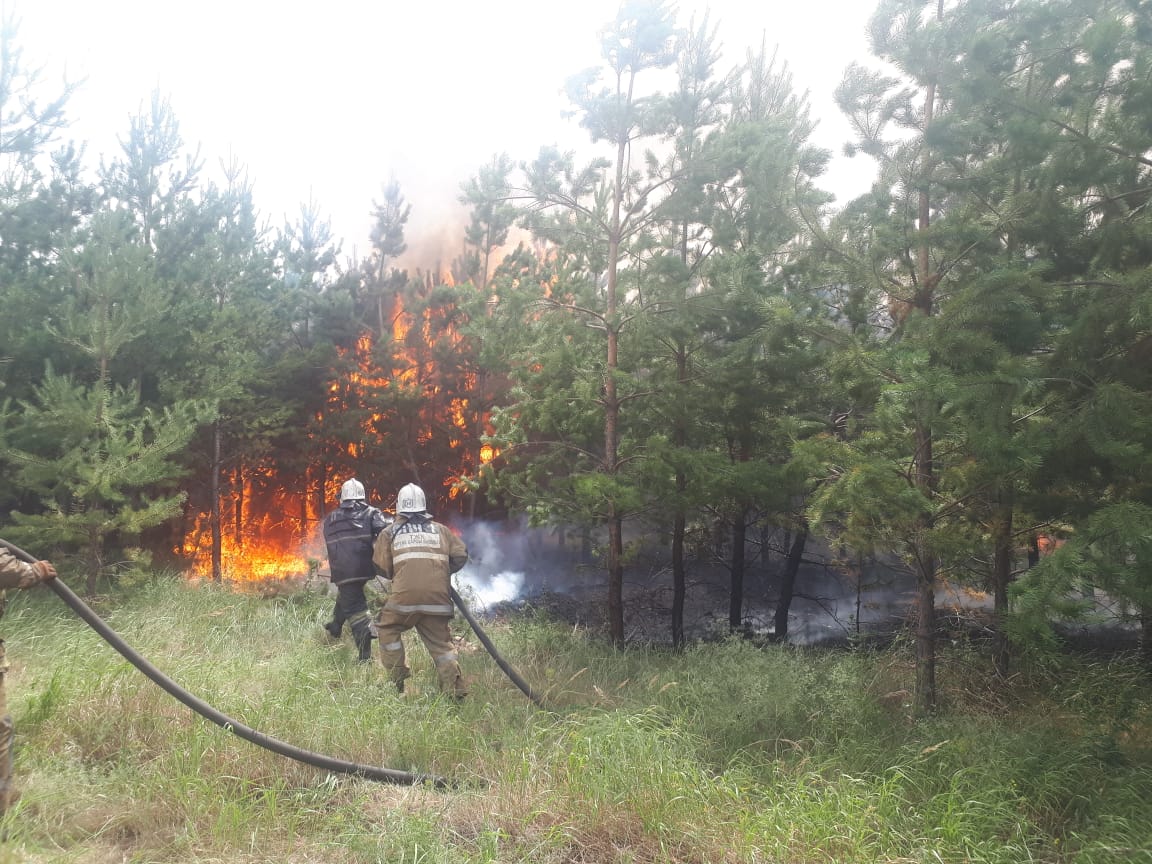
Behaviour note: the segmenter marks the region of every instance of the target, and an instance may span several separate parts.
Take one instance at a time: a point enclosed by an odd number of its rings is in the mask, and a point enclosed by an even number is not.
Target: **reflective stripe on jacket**
[[[452,616],[454,610],[450,592],[450,575],[467,564],[467,551],[464,542],[445,526],[419,514],[399,520],[377,538],[374,549],[373,561],[384,574],[392,579],[392,591],[385,608],[400,613],[417,613]]]

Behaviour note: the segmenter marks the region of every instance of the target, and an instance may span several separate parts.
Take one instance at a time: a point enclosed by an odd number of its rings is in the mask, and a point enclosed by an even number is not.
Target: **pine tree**
[[[1051,155],[1038,166],[1037,227],[1028,240],[1049,264],[1047,282],[1056,299],[1056,335],[1045,373],[1050,420],[1044,469],[1029,505],[1062,530],[1066,545],[1028,572],[1017,588],[1021,629],[1034,635],[1054,610],[1062,613],[1078,607],[1069,597],[1083,597],[1083,586],[1097,585],[1132,609],[1143,625],[1144,651],[1152,658],[1152,577],[1141,525],[1152,502],[1148,455],[1152,450],[1149,422],[1152,286],[1152,227],[1148,207],[1152,165],[1147,149],[1147,130],[1152,122],[1152,34],[1149,3],[1129,0],[1094,3],[1066,0],[1054,4],[1027,4],[1020,20],[1030,40],[1030,88],[1014,91],[1011,107],[1046,137]]]
[[[465,232],[465,242],[471,249],[463,261],[458,281],[472,281],[482,293],[486,291],[494,263],[491,256],[506,244],[517,215],[515,206],[511,201],[511,184],[510,177],[515,165],[506,153],[493,156],[491,163],[481,168],[478,173],[463,184],[458,200],[470,209],[470,220]]]
[[[2,420],[5,458],[13,464],[15,484],[35,497],[37,508],[11,514],[21,530],[78,552],[86,574],[85,590],[92,595],[106,566],[107,542],[118,537],[121,543],[176,515],[185,496],[170,485],[183,471],[178,459],[197,427],[214,416],[215,403],[182,399],[158,411],[142,405],[138,383],[118,384],[111,373],[116,358],[159,317],[157,285],[147,250],[131,242],[127,221],[116,213],[106,212],[97,215],[86,248],[67,263],[75,283],[67,308],[52,329],[57,338],[86,359],[73,374],[59,373],[49,367],[30,399],[7,405]]]
[[[0,388],[13,398],[30,398],[32,384],[44,370],[44,358],[52,356],[55,347],[42,325],[50,317],[59,295],[53,280],[59,253],[75,245],[73,235],[82,219],[91,213],[96,197],[92,184],[82,178],[81,152],[73,143],[56,147],[68,126],[66,110],[76,85],[67,84],[58,90],[47,91],[39,70],[29,67],[19,40],[19,29],[15,16],[5,10],[0,21],[0,305],[5,311],[0,317]]]
[[[617,646],[624,645],[623,590],[623,519],[639,498],[623,472],[632,457],[621,452],[626,435],[624,406],[638,398],[643,389],[629,383],[621,346],[630,327],[645,310],[642,270],[624,266],[628,260],[639,260],[655,205],[669,179],[645,174],[634,158],[641,141],[660,135],[666,118],[665,99],[639,91],[651,72],[669,67],[674,61],[676,33],[672,11],[660,0],[627,0],[602,38],[603,68],[588,70],[568,80],[568,95],[593,142],[603,142],[611,155],[576,170],[572,160],[547,147],[527,169],[526,188],[518,194],[530,201],[528,226],[541,238],[562,248],[568,261],[556,271],[561,280],[546,300],[552,311],[580,321],[581,330],[603,334],[597,361],[585,356],[575,365],[581,377],[565,382],[584,406],[596,405],[603,439],[597,448],[584,439],[577,445],[588,472],[574,480],[573,493],[583,502],[578,508],[594,514],[607,527],[608,617],[610,637]],[[559,325],[566,338],[576,337],[567,326]],[[586,344],[586,331],[573,344]]]
[[[914,0],[883,0],[870,23],[873,50],[903,74],[899,79],[851,65],[836,95],[857,131],[858,149],[877,160],[880,173],[872,192],[848,208],[829,233],[835,277],[864,309],[886,303],[885,315],[875,316],[853,309],[854,335],[850,342],[852,389],[869,396],[867,427],[851,442],[828,437],[831,470],[813,502],[813,523],[837,524],[858,551],[895,550],[916,576],[916,708],[929,711],[936,703],[936,594],[942,557],[951,556],[956,534],[956,505],[949,460],[953,449],[942,446],[953,432],[954,405],[963,394],[958,358],[971,356],[975,349],[964,338],[981,339],[978,327],[960,331],[940,317],[955,309],[985,247],[996,244],[1004,216],[989,208],[989,224],[977,225],[965,205],[965,174],[987,154],[971,151],[964,123],[972,116],[959,104],[966,63],[987,20],[979,3],[946,10],[942,1],[929,8]]]
[[[404,235],[405,228],[412,206],[405,201],[399,182],[394,178],[383,188],[383,203],[374,202],[372,214],[374,221],[370,236],[372,246],[369,260],[365,262],[365,276],[369,295],[373,297],[376,314],[377,336],[381,342],[391,337],[391,321],[396,293],[405,285],[406,277],[394,270],[389,274],[387,270],[388,263],[394,260],[407,249]]]

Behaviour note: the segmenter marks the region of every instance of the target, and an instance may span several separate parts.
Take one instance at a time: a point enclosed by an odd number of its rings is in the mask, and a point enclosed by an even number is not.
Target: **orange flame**
[[[311,576],[325,563],[326,553],[318,527],[326,506],[337,499],[342,477],[336,477],[332,466],[372,461],[386,436],[407,434],[412,448],[438,439],[457,453],[443,473],[446,496],[452,499],[477,489],[477,467],[500,455],[492,445],[479,446],[477,435],[493,431],[487,427],[486,394],[476,395],[478,374],[464,364],[453,364],[451,371],[437,368],[438,358],[466,348],[464,335],[456,324],[462,312],[449,304],[426,303],[417,284],[416,305],[406,306],[407,293],[398,290],[389,300],[390,314],[383,333],[363,331],[352,346],[338,350],[339,369],[325,385],[325,403],[312,415],[316,430],[309,444],[316,456],[298,479],[280,480],[278,467],[246,468],[230,473],[228,491],[221,498],[220,522],[222,578],[241,585]],[[200,512],[176,552],[191,563],[191,579],[207,579],[212,577],[212,544],[209,513]],[[421,397],[425,408],[395,424],[391,404],[411,404],[411,397]],[[332,419],[353,412],[358,419],[349,440],[336,439],[326,429],[342,428],[341,436],[348,436],[348,425],[332,424]],[[442,284],[453,285],[451,272],[443,274]],[[262,491],[253,491],[252,477],[260,482]],[[396,390],[403,399],[387,399]]]
[[[261,501],[258,506],[264,513],[245,518],[242,501],[254,502],[252,482],[246,481],[239,485],[244,497],[237,494],[221,512],[221,577],[232,582],[250,582],[304,578],[315,573],[325,553],[319,535],[301,540],[298,522],[293,520],[292,513],[299,513],[299,504],[284,493],[273,494],[269,499]],[[177,552],[190,563],[189,574],[192,579],[212,579],[212,543],[209,513],[199,513]],[[313,525],[320,514],[308,513]]]

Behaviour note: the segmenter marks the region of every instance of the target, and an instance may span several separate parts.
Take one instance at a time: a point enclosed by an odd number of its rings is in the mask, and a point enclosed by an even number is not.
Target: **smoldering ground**
[[[525,520],[491,521],[451,519],[450,523],[468,545],[469,562],[454,578],[455,586],[472,611],[482,617],[528,607],[593,633],[607,632],[607,577],[594,537],[571,528],[528,526]],[[845,644],[863,639],[886,639],[910,626],[916,591],[914,575],[896,562],[857,558],[847,561],[825,544],[813,540],[804,554],[789,611],[788,644],[809,646]],[[673,591],[668,548],[657,538],[643,538],[644,552],[631,559],[623,577],[626,640],[654,644],[670,643]],[[698,556],[689,562],[684,613],[684,632],[690,640],[724,638],[730,631],[731,572],[718,556]],[[773,634],[775,611],[780,601],[785,542],[768,534],[749,547],[743,584],[742,633],[767,638]],[[942,627],[958,633],[985,631],[992,598],[980,589],[943,583],[937,589],[937,607]]]

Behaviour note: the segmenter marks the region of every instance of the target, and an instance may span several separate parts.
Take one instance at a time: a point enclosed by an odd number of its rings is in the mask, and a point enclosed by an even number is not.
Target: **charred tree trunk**
[[[307,481],[307,477],[305,475],[303,493],[299,498],[300,504],[298,519],[298,523],[300,526],[300,536],[302,540],[306,535],[308,516],[308,501],[310,493],[309,485]]]
[[[675,649],[682,649],[685,645],[684,622],[684,611],[686,595],[686,576],[684,556],[684,544],[686,521],[682,508],[675,514],[672,541],[672,559],[673,593],[671,620],[672,643]],[[678,475],[677,479],[678,485],[682,475]]]
[[[746,559],[747,511],[745,505],[739,505],[736,511],[732,527],[732,538],[729,619],[730,631],[735,632],[741,628],[743,623],[743,612],[744,582]]]
[[[610,638],[615,647],[623,648],[625,643],[622,588],[623,584],[623,558],[622,519],[613,512],[608,521],[609,544],[608,573],[608,607]]]
[[[794,597],[796,580],[809,534],[809,527],[805,521],[790,545],[782,575],[778,602],[774,615],[774,629],[770,640],[780,644],[786,641],[788,634],[788,623],[791,603]]]
[[[1008,613],[1008,587],[1012,578],[1012,539],[1014,495],[1010,484],[1004,484],[1001,490],[992,528],[993,549],[993,585],[995,628],[993,647],[993,657],[994,667],[998,675],[1003,676],[1008,674],[1011,661],[1012,650],[1005,626]]]
[[[222,426],[219,420],[214,423],[213,432],[213,450],[210,513],[212,581],[219,583],[222,579],[222,533],[220,500],[221,494],[221,480]]]
[[[915,635],[915,649],[916,665],[914,702],[918,712],[925,713],[935,709],[936,683],[935,678],[936,617],[935,610],[935,558],[928,554],[925,561],[917,568],[917,617]]]
[[[234,479],[235,497],[233,511],[233,538],[238,549],[241,545],[243,536],[242,529],[244,522],[245,490],[242,465],[238,465],[234,473]]]
[[[312,519],[312,513],[316,514],[314,522],[320,523],[328,511],[328,502],[326,494],[328,479],[327,466],[322,464],[316,471],[315,486],[315,508],[310,512],[307,506],[302,513],[301,528],[301,537],[307,537],[310,530],[309,526]],[[304,499],[307,500],[307,494]]]

